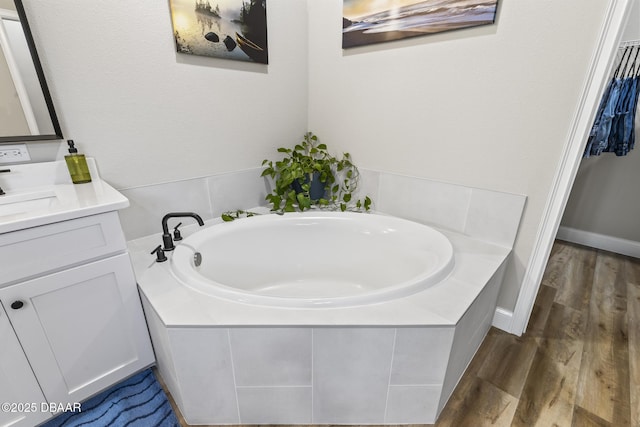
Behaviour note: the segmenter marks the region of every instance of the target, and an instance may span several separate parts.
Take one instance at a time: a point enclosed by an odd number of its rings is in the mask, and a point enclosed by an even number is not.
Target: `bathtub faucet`
[[[204,225],[202,218],[198,215],[194,213],[188,212],[175,212],[173,213],[169,213],[164,216],[162,220],[162,224],[163,234],[162,236],[164,248],[162,249],[165,251],[171,251],[175,248],[171,234],[169,232],[167,223],[170,218],[185,217],[192,217],[197,221],[200,226]]]
[[[10,169],[0,169],[0,173],[6,173],[10,172]],[[4,189],[3,191],[1,187],[0,188],[0,195],[5,195]]]

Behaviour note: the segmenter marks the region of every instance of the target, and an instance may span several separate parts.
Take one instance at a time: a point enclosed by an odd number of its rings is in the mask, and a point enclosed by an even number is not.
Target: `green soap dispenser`
[[[75,148],[73,140],[68,140],[67,142],[69,146],[69,155],[64,156],[73,183],[76,184],[91,182],[91,177],[84,154],[78,154],[78,150]]]

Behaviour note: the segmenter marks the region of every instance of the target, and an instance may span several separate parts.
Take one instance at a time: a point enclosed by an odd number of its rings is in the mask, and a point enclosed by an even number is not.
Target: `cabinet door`
[[[153,363],[154,359],[137,289],[128,254],[127,253],[0,289],[0,299],[8,315],[41,387],[49,402],[60,403],[79,402]]]
[[[2,307],[0,307],[0,341],[2,348],[0,355],[0,403],[4,404],[0,411],[0,426],[33,426],[52,416],[49,412],[40,412],[42,402],[46,402],[20,344]]]

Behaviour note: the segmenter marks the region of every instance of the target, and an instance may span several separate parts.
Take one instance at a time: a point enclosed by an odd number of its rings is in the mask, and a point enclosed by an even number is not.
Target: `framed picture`
[[[377,1],[365,0],[343,0],[343,48],[347,48],[402,39],[406,38],[483,25],[494,24],[498,0],[381,0]]]
[[[266,0],[169,0],[176,48],[177,52],[181,53],[244,61],[268,64],[268,56],[266,8]]]

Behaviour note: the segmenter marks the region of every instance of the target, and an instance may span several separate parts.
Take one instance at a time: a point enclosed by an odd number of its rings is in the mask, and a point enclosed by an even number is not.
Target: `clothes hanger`
[[[619,63],[614,73],[613,79],[614,77],[615,79],[619,78],[619,72],[621,68],[625,70],[627,66],[629,59],[630,58],[632,49],[631,50],[629,46],[627,46],[624,51]],[[622,64],[624,61],[625,65],[623,67]],[[626,60],[625,62],[625,58],[626,56]],[[623,72],[624,75],[624,70]]]
[[[640,53],[640,46],[632,46],[631,48],[631,52],[630,57],[633,53],[634,48],[636,51],[636,53],[632,63],[631,64],[624,74],[627,78],[634,77],[634,76],[637,72],[636,65],[638,57]]]

